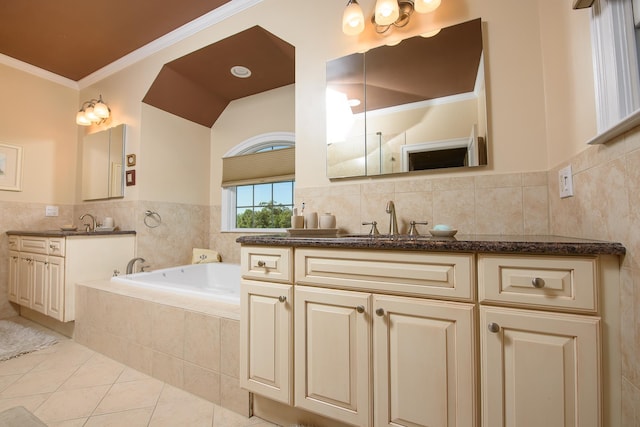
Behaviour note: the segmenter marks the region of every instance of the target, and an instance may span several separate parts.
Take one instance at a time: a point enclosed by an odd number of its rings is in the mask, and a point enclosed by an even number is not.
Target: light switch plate
[[[571,165],[559,170],[559,190],[560,198],[565,198],[573,196],[573,192],[572,171]]]
[[[57,217],[59,214],[59,210],[58,206],[53,206],[47,205],[45,209],[45,216],[48,217]]]

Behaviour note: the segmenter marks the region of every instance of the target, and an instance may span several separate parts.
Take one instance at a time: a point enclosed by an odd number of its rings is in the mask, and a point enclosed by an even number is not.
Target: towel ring
[[[150,210],[146,210],[144,214],[145,214],[144,223],[147,227],[151,228],[155,228],[159,226],[162,222],[161,216],[156,212]],[[157,223],[153,224],[149,224],[148,221],[149,218],[153,218]]]

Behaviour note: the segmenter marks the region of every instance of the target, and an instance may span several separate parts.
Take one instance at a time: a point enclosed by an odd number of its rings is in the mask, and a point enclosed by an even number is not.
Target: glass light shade
[[[98,121],[101,119],[95,114],[94,109],[92,106],[90,106],[85,109],[85,113],[84,114],[87,119],[93,122],[94,121]]]
[[[91,124],[91,121],[85,117],[84,110],[83,112],[82,110],[78,112],[76,116],[76,122],[78,125],[87,126]]]
[[[110,113],[107,105],[100,101],[99,101],[94,105],[93,110],[93,112],[98,118],[105,119],[109,117]]]
[[[441,3],[441,0],[415,0],[414,6],[415,10],[419,13],[428,13],[433,11],[439,7]]]
[[[360,6],[356,0],[349,1],[349,3],[344,12],[343,17],[342,27],[343,31],[346,35],[356,35],[360,33],[364,30],[364,15],[362,10]]]
[[[391,25],[398,19],[399,15],[399,8],[397,0],[377,0],[375,11],[375,20],[378,25]]]

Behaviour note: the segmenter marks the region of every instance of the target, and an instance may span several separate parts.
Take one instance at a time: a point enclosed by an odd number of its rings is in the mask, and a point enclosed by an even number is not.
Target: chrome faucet
[[[94,216],[88,213],[85,213],[78,218],[81,220],[82,220],[86,217],[84,216],[88,216],[90,217],[92,221],[91,224],[84,223],[87,232],[92,231],[96,231],[96,220]]]
[[[142,263],[146,262],[145,258],[137,257],[132,259],[128,262],[128,263],[126,267],[126,274],[132,274],[135,266],[136,262],[139,261]],[[144,265],[141,270],[144,271]]]
[[[386,207],[386,213],[390,214],[389,231],[389,235],[391,236],[395,236],[399,234],[398,232],[398,228],[396,214],[395,206],[393,202],[394,201],[388,201]]]

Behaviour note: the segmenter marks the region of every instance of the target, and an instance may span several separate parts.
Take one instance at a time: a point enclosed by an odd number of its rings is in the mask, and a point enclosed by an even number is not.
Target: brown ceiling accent
[[[366,74],[366,109],[371,110],[469,92],[473,91],[482,52],[482,42],[481,19],[477,19],[446,28],[433,37],[425,38],[418,36],[407,39],[395,46],[384,46],[370,50],[364,54],[354,54],[331,61],[327,65],[327,77],[330,87],[347,94],[348,98],[364,100],[365,76]],[[360,106],[352,108],[355,113],[364,111],[364,101]]]
[[[212,126],[230,101],[295,83],[295,50],[293,46],[257,25],[246,30],[198,50],[164,65],[142,101],[147,104],[208,127]],[[244,79],[231,76],[230,68],[237,65],[245,66],[252,71],[251,77]]]
[[[205,14],[229,2],[230,0],[114,0],[103,2],[92,2],[73,0],[8,0],[0,2],[0,53],[72,80],[79,80],[156,39]]]

